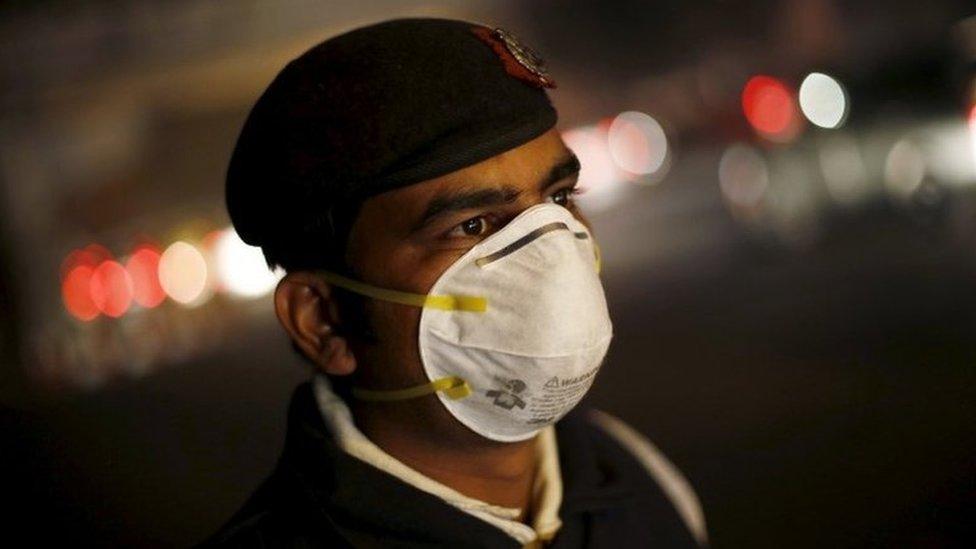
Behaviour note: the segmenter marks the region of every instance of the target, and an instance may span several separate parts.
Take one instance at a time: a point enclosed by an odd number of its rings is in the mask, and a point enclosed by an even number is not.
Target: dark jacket
[[[395,547],[399,548],[452,547],[520,548],[520,544],[503,531],[343,452],[334,442],[320,415],[309,382],[298,386],[290,405],[285,449],[274,472],[220,531],[204,543],[204,547]],[[601,547],[696,547],[694,540],[671,503],[640,462],[611,437],[590,422],[583,411],[574,411],[555,425],[564,492],[560,513],[563,526],[547,547],[560,548]]]

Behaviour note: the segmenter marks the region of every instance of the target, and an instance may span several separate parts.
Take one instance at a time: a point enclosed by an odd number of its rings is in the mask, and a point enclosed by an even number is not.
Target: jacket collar
[[[462,547],[471,545],[471,540],[478,540],[479,546],[502,547],[519,547],[518,543],[504,532],[445,503],[439,498],[416,488],[342,451],[336,444],[321,417],[308,382],[297,388],[291,401],[285,447],[277,472],[305,499],[304,506],[312,520],[327,523],[355,546],[369,546],[396,539],[420,546],[433,543]]]
[[[502,547],[518,547],[518,543],[502,531],[445,503],[441,500],[343,452],[336,444],[324,423],[314,398],[311,383],[303,383],[296,390],[290,403],[285,448],[276,472],[288,485],[290,494],[297,493],[303,501],[295,502],[302,509],[295,509],[317,523],[330,526],[356,545],[370,545],[383,539],[400,538],[421,545],[428,543],[447,543],[454,546],[470,546],[472,540],[478,540],[479,546]],[[579,515],[628,505],[637,494],[625,478],[614,475],[611,467],[602,460],[597,450],[598,441],[582,412],[574,411],[556,425],[564,494],[560,515],[564,521]]]
[[[615,469],[598,450],[600,444],[595,430],[587,421],[585,408],[578,407],[556,424],[557,440],[563,477],[564,496],[560,516],[565,518],[573,514],[587,513],[615,508],[628,507],[638,495],[633,483],[628,481],[623,475],[616,474]]]

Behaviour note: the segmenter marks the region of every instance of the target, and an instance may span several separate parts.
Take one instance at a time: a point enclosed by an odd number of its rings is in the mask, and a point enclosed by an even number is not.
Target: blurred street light
[[[607,131],[597,126],[585,126],[565,131],[562,136],[567,145],[579,158],[581,166],[578,182],[581,191],[580,202],[586,208],[596,212],[607,210],[617,203],[622,197],[626,186],[622,181],[623,177],[613,160],[608,147]]]
[[[191,306],[199,304],[204,297],[208,280],[208,272],[206,260],[198,249],[188,243],[181,241],[177,241],[169,246],[163,253],[159,262],[159,278],[161,286],[168,296],[179,303]]]
[[[732,205],[740,208],[751,209],[759,205],[769,185],[769,171],[765,159],[754,148],[744,144],[737,143],[726,149],[719,162],[719,181],[722,192],[725,197]]]
[[[837,80],[825,74],[815,72],[808,75],[801,84],[799,91],[799,102],[802,112],[810,122],[819,127],[831,129],[842,126],[847,116],[849,108],[849,101],[847,93]]]
[[[770,140],[780,142],[787,142],[795,138],[801,128],[801,122],[797,112],[797,107],[793,91],[781,81],[769,76],[759,75],[751,78],[746,84],[742,93],[742,108],[748,122],[760,135]]]
[[[89,321],[98,317],[100,313],[98,308],[92,300],[90,291],[91,281],[94,270],[90,265],[81,264],[69,269],[62,282],[62,299],[66,309],[74,317],[83,321]]]
[[[633,174],[644,175],[656,174],[664,168],[669,155],[668,141],[663,128],[655,119],[645,113],[634,111],[627,111],[616,116],[609,128],[607,137],[610,155],[618,167]]]
[[[853,138],[843,134],[836,134],[819,148],[819,163],[827,190],[833,200],[840,204],[851,205],[866,197],[869,189],[867,182],[867,169],[857,141]]]
[[[884,180],[889,193],[895,198],[901,200],[908,199],[919,187],[923,181],[926,173],[925,159],[922,153],[914,143],[907,139],[902,139],[891,148],[885,159],[884,172]]]
[[[273,272],[268,267],[262,252],[260,248],[248,245],[242,241],[233,228],[227,228],[220,233],[215,242],[214,247],[217,275],[223,289],[235,296],[247,298],[259,297],[271,291],[281,277],[280,273]]]
[[[117,318],[123,315],[131,306],[133,294],[133,287],[131,278],[125,268],[115,260],[108,260],[101,263],[92,274],[90,284],[91,299],[97,308],[106,315],[113,318]]]
[[[154,248],[147,246],[140,246],[126,262],[126,268],[132,281],[133,289],[133,299],[140,305],[147,308],[153,308],[157,306],[165,299],[166,295],[159,281],[159,265],[161,254]]]

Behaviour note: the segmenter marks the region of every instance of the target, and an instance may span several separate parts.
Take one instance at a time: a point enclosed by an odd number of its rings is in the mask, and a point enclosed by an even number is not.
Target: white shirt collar
[[[324,421],[339,447],[348,454],[377,468],[423,491],[439,497],[447,503],[463,511],[499,528],[524,545],[540,540],[548,540],[554,536],[562,524],[558,514],[562,499],[562,482],[554,427],[549,426],[541,430],[537,438],[538,450],[538,461],[532,496],[535,510],[532,526],[516,521],[522,509],[497,506],[465,495],[418,472],[387,453],[372,442],[356,427],[350,410],[343,400],[331,390],[331,386],[326,376],[319,374],[313,380],[315,397]]]

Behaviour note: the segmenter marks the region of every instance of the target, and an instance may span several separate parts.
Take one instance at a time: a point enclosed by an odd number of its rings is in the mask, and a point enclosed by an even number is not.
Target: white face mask
[[[336,285],[373,298],[423,307],[419,329],[419,348],[424,370],[431,382],[420,386],[391,391],[353,390],[354,397],[367,400],[402,400],[436,392],[443,405],[456,419],[480,435],[496,441],[516,441],[528,439],[569,412],[589,390],[609,346],[613,332],[599,275],[598,251],[588,229],[562,206],[547,203],[528,208],[502,228],[470,249],[441,275],[426,296],[373,287],[329,272],[325,279]]]

